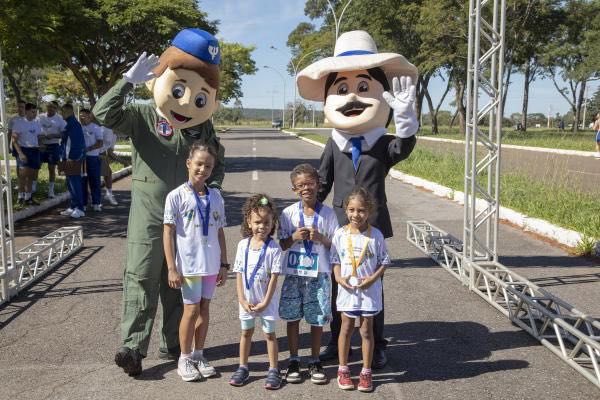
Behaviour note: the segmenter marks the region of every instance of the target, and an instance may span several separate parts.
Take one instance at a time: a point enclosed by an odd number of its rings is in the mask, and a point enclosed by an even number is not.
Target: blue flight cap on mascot
[[[211,34],[203,30],[196,28],[188,28],[179,32],[173,40],[171,45],[195,57],[204,61],[209,64],[220,65],[220,48],[217,39]]]

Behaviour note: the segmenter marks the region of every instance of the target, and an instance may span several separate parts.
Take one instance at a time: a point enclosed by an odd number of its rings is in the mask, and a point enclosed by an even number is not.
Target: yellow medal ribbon
[[[347,225],[348,236],[347,237],[349,255],[352,263],[352,271],[351,276],[358,277],[357,272],[358,267],[362,261],[365,255],[370,240],[371,234],[371,225],[368,223],[367,239],[357,261],[354,255],[353,247],[352,243],[350,225]]]

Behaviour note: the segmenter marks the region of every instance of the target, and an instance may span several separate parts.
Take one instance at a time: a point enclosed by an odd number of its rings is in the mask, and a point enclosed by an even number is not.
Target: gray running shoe
[[[178,367],[177,372],[180,377],[186,382],[195,381],[200,379],[200,372],[196,368],[195,364],[191,358],[183,358],[178,361]]]

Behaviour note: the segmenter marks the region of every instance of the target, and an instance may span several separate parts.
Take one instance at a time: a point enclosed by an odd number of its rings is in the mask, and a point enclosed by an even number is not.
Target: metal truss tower
[[[0,49],[0,145],[3,163],[2,162],[0,174],[0,191],[1,195],[0,206],[0,223],[1,227],[0,238],[0,255],[2,264],[0,266],[0,304],[5,302],[10,296],[10,289],[9,285],[11,272],[14,268],[15,263],[14,238],[14,226],[12,206],[12,196],[9,159],[10,157],[8,146],[9,142],[8,133],[8,123],[6,114],[2,55]]]
[[[465,154],[465,169],[464,194],[465,192],[463,254],[467,260],[474,261],[483,260],[496,262],[498,258],[497,250],[500,180],[500,146],[501,142],[504,52],[505,10],[505,0],[469,0],[468,55]],[[480,107],[480,101],[486,103]]]

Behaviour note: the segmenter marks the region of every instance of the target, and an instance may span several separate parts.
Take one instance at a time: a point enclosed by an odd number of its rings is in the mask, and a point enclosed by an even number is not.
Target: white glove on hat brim
[[[146,52],[143,52],[138,59],[128,71],[123,74],[123,79],[130,83],[135,84],[143,83],[156,77],[152,70],[159,65],[159,57],[153,54],[149,56],[146,55]]]

